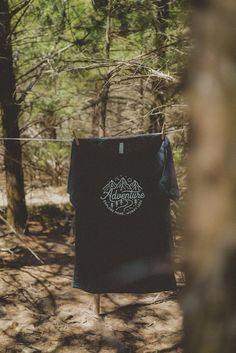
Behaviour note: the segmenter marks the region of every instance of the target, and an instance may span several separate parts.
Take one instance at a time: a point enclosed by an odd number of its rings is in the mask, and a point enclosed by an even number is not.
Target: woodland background
[[[135,0],[123,1],[58,0],[52,1],[38,0],[34,1],[1,1],[2,21],[7,24],[6,31],[2,29],[0,55],[9,57],[8,62],[1,60],[0,67],[2,74],[0,96],[2,107],[1,137],[10,137],[71,139],[75,130],[80,137],[141,133],[160,131],[165,120],[167,130],[181,129],[188,125],[186,105],[182,95],[183,78],[190,44],[187,20],[189,13],[187,1],[145,0],[139,1]],[[16,228],[24,228],[27,217],[24,197],[30,190],[51,185],[56,186],[65,185],[68,173],[70,147],[69,143],[31,142],[19,142],[5,141],[5,145],[1,142],[1,178],[2,192],[7,189],[8,209],[8,221]],[[173,134],[175,161],[180,164],[184,161],[184,133]],[[5,184],[4,168],[7,175]],[[2,162],[5,153],[5,163]]]
[[[235,323],[236,319],[236,287],[235,276],[236,254],[236,212],[235,122],[236,64],[236,3],[231,0],[185,0],[80,0],[0,0],[0,103],[1,109],[0,136],[6,138],[34,138],[34,141],[0,140],[0,252],[1,256],[0,299],[0,346],[3,353],[69,352],[132,353],[182,352],[184,347],[186,353],[232,353],[236,351]],[[171,140],[181,194],[178,204],[172,204],[173,233],[175,242],[176,277],[178,284],[178,293],[164,293],[147,296],[104,295],[102,299],[103,316],[95,316],[93,298],[85,293],[71,288],[74,254],[74,237],[71,231],[73,211],[65,197],[70,151],[70,142],[40,142],[35,139],[72,139],[74,130],[82,137],[144,133],[161,131],[164,123],[167,131],[179,130],[168,135]]]

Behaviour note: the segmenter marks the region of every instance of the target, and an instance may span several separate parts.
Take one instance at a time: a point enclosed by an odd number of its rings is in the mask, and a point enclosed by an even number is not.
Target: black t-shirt
[[[163,142],[160,135],[143,135],[143,136],[124,138],[109,138],[79,139],[79,146],[73,141],[68,189],[76,211],[75,226],[76,232],[75,255],[75,266],[73,286],[94,293],[109,293],[113,292],[144,293],[175,289],[175,280],[173,272],[171,257],[171,246],[169,196],[162,192],[160,182],[162,175],[160,159],[160,149]]]

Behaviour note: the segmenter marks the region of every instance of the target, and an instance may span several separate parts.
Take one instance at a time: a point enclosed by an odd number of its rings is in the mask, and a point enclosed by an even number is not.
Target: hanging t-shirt
[[[171,257],[171,242],[169,198],[174,198],[178,196],[178,190],[169,140],[165,138],[163,142],[160,135],[143,135],[142,136],[122,138],[85,138],[79,140],[79,146],[74,140],[72,147],[70,171],[68,183],[68,192],[76,211],[75,222],[76,237],[75,248],[75,264],[73,286],[94,293],[144,293],[168,290],[174,290],[176,286]]]

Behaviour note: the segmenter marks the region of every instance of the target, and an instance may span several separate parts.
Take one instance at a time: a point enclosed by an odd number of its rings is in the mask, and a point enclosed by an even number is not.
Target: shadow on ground
[[[102,299],[102,316],[96,316],[93,295],[77,289],[72,289],[72,279],[74,259],[74,239],[71,229],[73,213],[69,206],[62,208],[49,206],[31,209],[28,234],[25,238],[25,244],[42,259],[43,263],[39,262],[13,234],[7,234],[5,228],[1,225],[0,247],[1,251],[0,288],[0,339],[1,353],[32,353],[36,352],[63,353],[161,353],[182,352],[182,316],[178,300],[178,293],[155,293],[146,295],[116,294],[103,294]]]

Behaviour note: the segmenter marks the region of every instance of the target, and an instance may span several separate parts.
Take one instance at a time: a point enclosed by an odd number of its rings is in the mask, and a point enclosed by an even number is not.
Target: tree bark
[[[18,120],[20,111],[20,107],[17,103],[16,96],[16,80],[14,72],[11,39],[11,27],[8,0],[1,0],[0,3],[0,101],[3,132],[3,137],[10,138],[19,138],[20,136]],[[27,212],[25,200],[24,183],[24,179],[22,165],[22,156],[21,145],[19,141],[4,141],[4,158],[6,178],[7,198],[8,203],[7,212],[7,220],[9,224],[19,231],[25,230],[25,228],[27,217]]]
[[[236,12],[236,2],[231,0],[200,0],[193,3],[196,7],[193,23],[195,50],[192,56],[190,99],[192,112],[193,142],[190,169],[191,192],[189,205],[191,210],[188,216],[188,235],[186,239],[186,256],[187,286],[184,303],[185,353],[231,353],[236,352],[236,337],[235,333],[236,313],[236,278],[235,274],[236,262],[236,158],[236,125],[235,121],[236,105],[236,28],[235,24]]]
[[[169,12],[169,0],[157,0],[157,2],[155,2],[157,10],[157,16],[156,35],[156,47],[160,47],[164,44],[165,38],[166,30],[168,26]]]
[[[99,133],[99,106],[96,102],[93,107],[92,122],[91,128],[92,132],[92,136],[97,137]],[[98,91],[98,84],[99,83],[95,82],[95,99],[97,102],[99,98],[97,93]]]
[[[156,11],[156,25],[155,23],[156,38],[155,45],[158,50],[159,54],[159,60],[165,58],[165,51],[164,46],[165,42],[166,30],[168,26],[169,12],[169,0],[159,0],[155,1]],[[155,133],[162,130],[162,127],[165,121],[165,113],[156,113],[155,109],[154,112],[150,113],[149,118],[149,124],[148,133]],[[154,103],[152,107],[154,109],[158,108],[159,105],[164,105],[164,100],[163,93],[158,92],[159,86],[154,80],[152,84],[152,88],[154,99]]]
[[[105,76],[104,81],[104,85],[103,85],[100,97],[101,102],[100,109],[100,123],[99,136],[106,136],[107,132],[106,124],[107,114],[107,108],[109,96],[110,86],[111,86],[110,81],[110,77],[109,66],[108,66],[106,75]],[[105,44],[105,48],[106,58],[108,62],[110,59],[111,36],[111,22],[112,4],[112,0],[108,0],[107,7],[107,21],[106,25]]]

